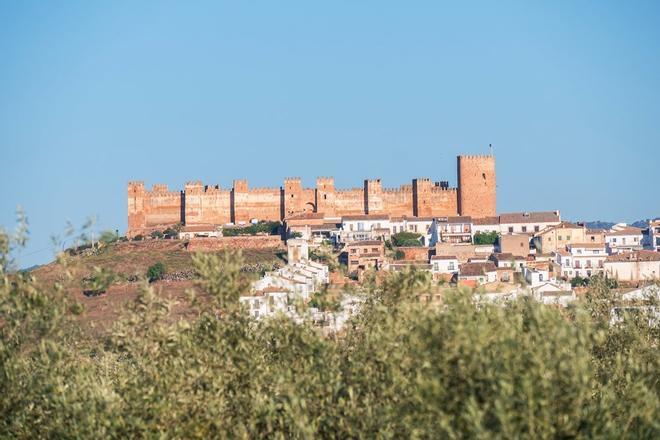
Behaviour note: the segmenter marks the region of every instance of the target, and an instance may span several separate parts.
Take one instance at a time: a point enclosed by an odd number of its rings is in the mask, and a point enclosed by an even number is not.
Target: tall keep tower
[[[496,186],[495,157],[491,154],[489,155],[462,155],[457,158],[458,192],[458,211],[460,215],[467,216],[477,217],[496,216]]]

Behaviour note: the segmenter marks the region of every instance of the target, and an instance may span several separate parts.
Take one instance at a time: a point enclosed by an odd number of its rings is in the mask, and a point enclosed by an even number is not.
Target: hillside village
[[[363,189],[335,190],[332,178],[318,178],[316,189],[303,189],[299,179],[286,179],[284,188],[248,190],[246,181],[236,181],[231,191],[192,183],[179,193],[169,191],[159,184],[149,193],[141,183],[129,183],[129,230],[126,235],[135,241],[167,238],[181,241],[188,252],[246,249],[287,249],[287,265],[264,273],[262,278],[252,283],[251,292],[240,299],[255,320],[281,312],[297,320],[309,318],[339,326],[359,307],[360,297],[351,293],[335,294],[341,290],[359,291],[365,279],[376,282],[388,273],[412,270],[427,273],[434,286],[420,301],[442,302],[442,288],[453,286],[467,289],[479,300],[501,300],[527,295],[546,304],[566,306],[580,295],[594,279],[604,280],[620,294],[634,297],[648,293],[648,287],[660,279],[660,219],[650,220],[644,229],[620,223],[607,228],[590,228],[584,223],[564,220],[559,211],[496,213],[494,156],[458,156],[458,187],[450,189],[447,182],[432,182],[428,179],[414,179],[413,184],[396,189],[382,188],[380,180],[365,180]],[[320,296],[335,291],[330,309]],[[307,305],[303,316],[299,304]]]

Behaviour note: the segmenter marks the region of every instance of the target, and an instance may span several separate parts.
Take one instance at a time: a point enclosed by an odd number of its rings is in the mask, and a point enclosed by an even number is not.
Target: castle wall
[[[429,194],[429,203],[431,208],[428,216],[435,217],[455,216],[458,212],[458,198],[457,196],[458,192],[457,188],[442,188],[435,186]]]
[[[200,182],[188,182],[183,192],[169,191],[165,185],[154,185],[151,191],[146,190],[143,182],[129,182],[128,187],[128,236],[182,222],[188,225],[209,224],[246,223],[253,219],[275,221],[306,212],[322,213],[327,217],[367,214],[388,214],[394,217],[431,217],[461,215],[476,217],[494,216],[496,212],[495,160],[493,156],[459,156],[457,160],[458,188],[449,188],[448,182],[433,182],[428,178],[414,179],[411,185],[403,185],[399,188],[383,188],[380,179],[365,180],[362,188],[339,190],[335,188],[334,179],[330,177],[321,177],[316,180],[316,188],[303,188],[301,178],[286,178],[282,188],[249,188],[247,180],[234,180],[232,190],[222,189],[216,186],[205,186]]]
[[[462,156],[457,157],[458,193],[458,208],[459,214],[463,216],[481,217],[496,216],[496,188],[495,159],[493,155],[481,156]]]
[[[411,185],[404,185],[399,188],[384,188],[381,197],[383,204],[382,212],[396,217],[409,216],[411,215],[413,206],[413,194]]]
[[[225,224],[231,222],[231,191],[221,189],[217,186],[213,187],[204,186],[200,181],[186,184],[184,192],[185,197],[184,202],[185,207],[184,212],[184,219],[187,224]]]
[[[357,215],[365,213],[364,190],[360,188],[352,188],[354,189],[342,190],[336,190],[335,195],[335,203],[334,205],[335,215],[339,216],[346,215]]]

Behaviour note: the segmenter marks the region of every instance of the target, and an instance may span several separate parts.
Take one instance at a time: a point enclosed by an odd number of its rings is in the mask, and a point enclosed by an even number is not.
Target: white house
[[[453,274],[458,272],[459,268],[459,263],[457,257],[453,256],[435,255],[431,257],[431,269],[432,273],[443,274]]]
[[[650,249],[660,253],[660,218],[649,222],[649,233]]]
[[[545,284],[549,281],[551,281],[550,272],[546,270],[535,268],[524,267],[522,270],[523,275],[528,284],[533,288],[535,288]]]
[[[386,214],[369,214],[367,215],[353,215],[343,216],[341,222],[341,229],[339,233],[340,242],[345,242],[365,240],[371,240],[375,238],[375,230],[390,229],[390,217]]]
[[[288,304],[288,290],[273,287],[269,287],[262,290],[255,290],[250,293],[239,298],[239,303],[247,308],[249,315],[256,319],[260,319],[278,312],[286,313]]]
[[[472,218],[468,216],[455,216],[451,217],[440,217],[433,219],[429,229],[430,236],[429,245],[434,247],[437,242],[459,244],[472,243]]]
[[[560,250],[554,253],[555,260],[560,267],[561,274],[566,277],[572,278],[576,276],[589,277],[595,274],[604,272],[604,263],[607,257],[606,247],[604,243],[583,243],[579,244],[569,244],[566,251]]]
[[[643,239],[642,229],[621,224],[617,224],[605,233],[605,240],[609,254],[614,254],[622,252],[630,252],[643,249],[642,239]]]
[[[660,279],[660,252],[642,250],[633,252],[615,254],[607,257],[604,263],[604,267],[606,274],[610,277],[615,278],[621,281],[629,281],[633,282]]]
[[[499,231],[501,234],[512,233],[537,233],[551,226],[557,225],[561,223],[560,211],[537,212],[530,212],[508,213],[499,215]]]

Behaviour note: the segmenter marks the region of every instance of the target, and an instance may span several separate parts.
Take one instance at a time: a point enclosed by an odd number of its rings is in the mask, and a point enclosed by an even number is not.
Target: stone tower
[[[145,204],[146,192],[144,182],[140,181],[133,181],[128,183],[128,231],[137,231],[146,227],[146,215],[145,217],[146,208]]]
[[[495,157],[492,155],[462,155],[457,157],[458,193],[458,211],[461,216],[483,217],[496,215],[496,188]]]

